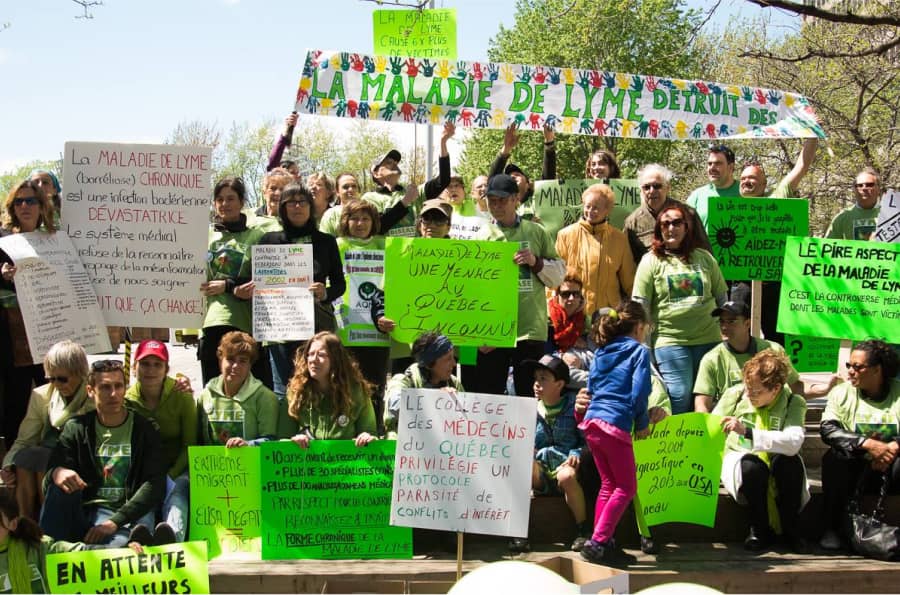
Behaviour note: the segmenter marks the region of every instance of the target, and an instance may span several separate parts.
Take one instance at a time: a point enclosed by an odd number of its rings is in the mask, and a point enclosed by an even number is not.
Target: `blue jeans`
[[[89,529],[110,519],[116,511],[102,506],[82,506],[82,491],[67,494],[51,483],[48,489],[40,515],[39,523],[42,530],[53,539],[74,542],[83,540]],[[130,530],[136,524],[143,524],[152,528],[155,514],[151,511],[133,523],[122,526],[104,543],[109,548],[126,547]]]
[[[661,375],[669,394],[673,414],[679,414],[694,411],[693,398],[693,389],[694,383],[701,359],[709,351],[719,343],[717,342],[704,344],[688,346],[667,346],[654,349],[654,355]]]
[[[165,498],[163,502],[160,517],[162,522],[169,524],[175,532],[177,542],[183,542],[187,531],[189,504],[189,494],[190,484],[187,470],[173,481],[167,477],[167,489]]]
[[[290,342],[268,344],[267,349],[271,365],[273,384],[273,391],[279,399],[284,399],[286,394],[286,387],[294,373],[294,358],[296,353],[303,345],[306,341],[292,341]]]

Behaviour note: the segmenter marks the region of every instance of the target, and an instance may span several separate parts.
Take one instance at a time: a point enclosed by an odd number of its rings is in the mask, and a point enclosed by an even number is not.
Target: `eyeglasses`
[[[575,290],[562,290],[558,291],[558,295],[564,298],[577,297],[581,297],[581,291]]]
[[[301,207],[310,207],[310,202],[303,200],[305,201],[286,201],[284,204],[288,207],[300,208]]]
[[[49,383],[57,383],[64,384],[69,381],[70,377],[66,376],[48,376],[46,378]]]
[[[39,205],[39,199],[32,197],[28,197],[26,198],[16,198],[12,201],[14,206],[21,206],[25,205],[30,206],[35,206]]]
[[[847,370],[852,369],[858,373],[870,367],[870,365],[866,364],[860,364],[856,363],[846,362],[845,365]]]
[[[662,189],[664,185],[660,183],[647,183],[649,184],[644,184],[639,187],[643,190],[647,191],[651,189],[651,188],[657,190]]]
[[[434,217],[427,217],[423,216],[422,219],[423,224],[438,226],[445,226],[450,224],[450,220],[445,217],[436,216]]]
[[[91,364],[91,372],[109,372],[123,369],[123,362],[116,360],[106,359],[108,360],[100,360],[96,361]]]
[[[865,182],[863,183],[857,183],[855,184],[856,188],[873,188],[877,185],[873,182]]]
[[[683,226],[685,223],[684,219],[674,219],[667,221],[660,221],[660,227],[662,228],[673,227],[677,228]]]

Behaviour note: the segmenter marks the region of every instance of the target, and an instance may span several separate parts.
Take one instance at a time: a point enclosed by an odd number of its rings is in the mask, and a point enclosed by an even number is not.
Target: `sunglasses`
[[[123,362],[116,360],[106,359],[108,360],[99,360],[92,363],[91,368],[92,372],[108,372],[123,369]]]
[[[856,188],[873,188],[877,185],[876,184],[872,182],[867,182],[863,183],[857,183],[855,184]]]
[[[857,372],[860,372],[870,367],[870,365],[866,364],[860,364],[848,362],[845,365],[847,370],[852,369]]]
[[[581,291],[569,290],[558,291],[558,295],[564,298],[575,297],[581,297]]]
[[[69,376],[47,376],[46,378],[49,383],[57,383],[64,384],[68,382],[70,378]]]
[[[12,201],[14,206],[21,206],[25,205],[30,206],[35,206],[39,205],[39,199],[32,197],[28,197],[26,198],[16,198]]]
[[[288,207],[292,207],[297,208],[310,206],[309,202],[304,200],[302,201],[295,201],[286,201],[284,204]]]
[[[685,223],[684,219],[675,219],[668,221],[660,221],[660,228],[675,227],[682,227]]]
[[[651,189],[651,188],[657,190],[662,189],[664,185],[660,183],[647,183],[649,184],[644,184],[639,187],[643,190],[647,191]]]

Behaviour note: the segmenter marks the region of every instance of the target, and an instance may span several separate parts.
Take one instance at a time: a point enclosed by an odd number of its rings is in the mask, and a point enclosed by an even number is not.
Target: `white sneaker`
[[[823,549],[830,550],[838,550],[843,546],[840,538],[834,530],[829,529],[824,533],[819,542],[819,544]]]

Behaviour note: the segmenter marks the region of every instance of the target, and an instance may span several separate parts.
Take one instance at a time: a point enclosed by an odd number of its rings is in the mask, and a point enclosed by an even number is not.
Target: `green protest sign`
[[[129,548],[79,551],[48,555],[46,561],[47,580],[50,593],[70,594],[75,593],[210,593],[207,563],[207,550],[205,541],[193,541],[145,548],[144,553],[138,554]]]
[[[190,495],[190,535],[192,539],[206,540],[210,560],[217,557],[247,559],[259,559],[261,546],[260,497],[260,458],[259,449],[255,447],[229,448],[222,446],[212,446],[188,448],[191,484]]]
[[[636,179],[616,179],[610,180],[577,179],[573,180],[541,180],[535,182],[534,193],[531,200],[534,212],[550,235],[554,237],[559,230],[581,219],[582,209],[581,196],[586,188],[597,183],[605,183],[612,188],[615,198],[615,205],[609,217],[610,224],[621,230],[628,215],[640,206],[641,200],[640,190]]]
[[[707,231],[713,251],[726,280],[780,280],[784,258],[785,237],[792,235],[799,236],[808,234],[808,202],[804,199],[789,199],[710,197],[708,201]]]
[[[373,10],[373,27],[374,53],[378,55],[449,60],[457,60],[457,26],[455,9],[427,9],[425,10]],[[409,68],[410,61],[405,60],[401,62]]]
[[[785,350],[790,359],[793,366],[797,372],[835,372],[837,368],[841,340],[835,339],[805,336],[785,335]]]
[[[386,284],[386,317],[395,321],[396,326],[391,335],[397,341],[411,343],[422,333],[433,330],[443,333],[457,345],[513,347],[517,339],[518,303],[517,299],[519,268],[512,259],[519,246],[516,242],[478,241],[391,237],[386,240],[385,258]]]
[[[690,413],[676,416],[669,416],[654,426],[650,436],[642,440],[635,440],[633,445],[638,478],[638,499],[647,525],[651,526],[669,522],[684,522],[714,527],[718,497],[718,491],[725,440],[725,435],[720,426],[721,417],[702,413]]]
[[[410,528],[389,526],[395,451],[396,441],[375,441],[364,447],[356,447],[351,440],[313,440],[307,450],[289,441],[262,444],[262,519],[263,527],[262,556],[264,560],[297,559],[412,558],[412,537]]]
[[[860,340],[880,338],[892,343],[900,334],[900,267],[897,263],[900,255],[900,244],[862,241],[799,237],[788,237],[786,245],[783,278],[779,307],[777,328],[780,332],[808,336]]]

